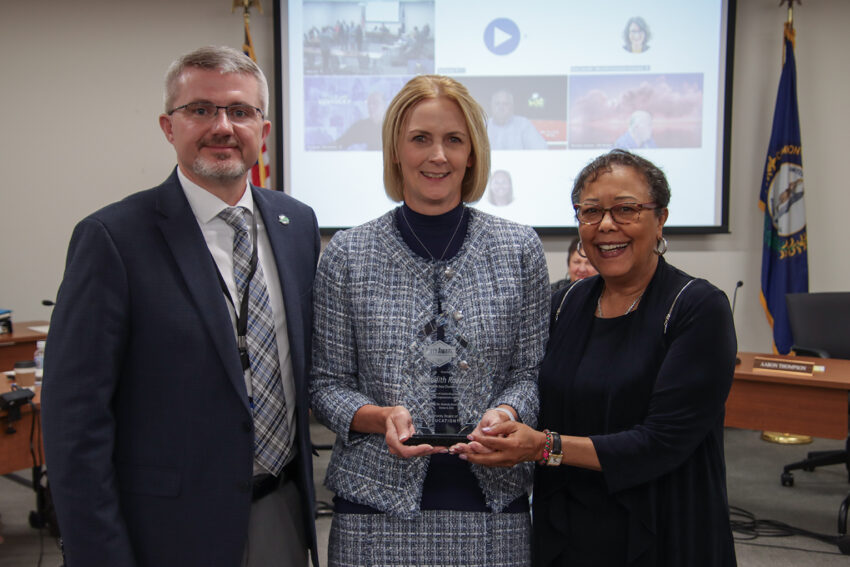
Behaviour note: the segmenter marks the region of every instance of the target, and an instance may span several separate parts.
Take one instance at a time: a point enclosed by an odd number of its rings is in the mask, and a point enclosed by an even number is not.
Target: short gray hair
[[[180,77],[187,68],[197,68],[207,70],[216,70],[223,74],[237,73],[251,75],[257,80],[260,98],[260,107],[265,115],[268,115],[269,94],[268,83],[264,74],[257,64],[241,51],[227,46],[206,46],[186,54],[171,63],[165,75],[164,106],[167,113],[172,109],[177,93],[177,83]]]

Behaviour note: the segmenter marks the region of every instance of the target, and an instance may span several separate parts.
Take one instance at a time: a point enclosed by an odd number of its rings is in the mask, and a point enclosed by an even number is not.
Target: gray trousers
[[[243,557],[242,567],[305,567],[308,561],[307,542],[299,493],[295,481],[290,481],[281,484],[274,492],[253,503],[250,512],[248,539]]]

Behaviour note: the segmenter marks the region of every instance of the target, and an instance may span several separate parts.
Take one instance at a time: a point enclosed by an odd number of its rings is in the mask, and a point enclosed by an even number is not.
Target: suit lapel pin
[[[290,223],[290,219],[285,215],[279,215],[278,218],[279,223],[283,225],[287,225]]]

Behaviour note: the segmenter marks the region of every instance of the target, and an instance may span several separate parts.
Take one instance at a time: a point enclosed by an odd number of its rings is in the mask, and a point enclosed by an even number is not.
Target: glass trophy
[[[411,381],[405,402],[414,422],[417,432],[405,443],[409,445],[429,444],[436,446],[447,446],[468,441],[467,435],[472,432],[491,399],[493,382],[488,362],[464,330],[462,311],[449,307],[437,315],[424,314],[416,326],[417,332],[408,349],[407,379]]]

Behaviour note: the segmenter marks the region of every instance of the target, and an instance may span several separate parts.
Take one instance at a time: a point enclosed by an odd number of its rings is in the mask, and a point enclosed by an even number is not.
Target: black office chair
[[[850,359],[850,292],[826,292],[824,293],[798,293],[786,295],[786,302],[794,345],[792,351],[801,356]],[[785,466],[781,478],[782,486],[793,486],[793,474],[789,471],[801,469],[812,472],[818,466],[844,464],[848,472],[848,482],[850,482],[850,436],[848,436],[844,450],[822,451],[809,452],[806,459]]]

